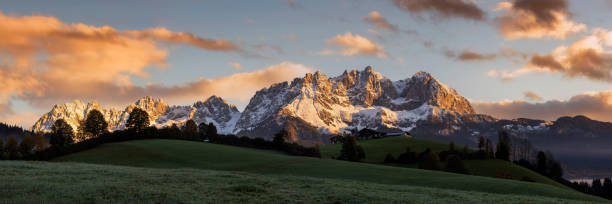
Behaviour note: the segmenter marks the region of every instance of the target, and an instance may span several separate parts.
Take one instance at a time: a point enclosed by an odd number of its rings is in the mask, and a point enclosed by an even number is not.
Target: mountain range
[[[612,152],[607,144],[612,144],[612,123],[596,121],[583,116],[562,117],[554,121],[548,121],[523,118],[508,120],[476,113],[469,101],[460,95],[452,88],[436,80],[430,73],[418,72],[411,77],[393,82],[369,66],[362,70],[345,71],[339,76],[329,78],[320,72],[310,73],[289,82],[277,83],[256,92],[244,110],[240,112],[235,106],[216,96],[212,96],[204,101],[198,101],[191,105],[172,106],[159,99],[148,97],[142,98],[122,110],[102,108],[96,101],[85,103],[78,100],[68,103],[55,105],[50,112],[46,113],[31,127],[32,131],[49,132],[55,119],[64,119],[76,130],[80,120],[84,119],[89,111],[95,109],[100,110],[108,122],[110,131],[123,129],[132,109],[138,107],[148,112],[153,125],[160,127],[170,126],[175,123],[180,126],[189,119],[193,119],[196,123],[214,123],[220,134],[228,134],[269,139],[282,128],[289,132],[291,141],[306,145],[328,144],[330,136],[351,130],[367,128],[383,132],[409,131],[414,136],[458,143],[475,147],[480,135],[496,141],[499,130],[507,130],[515,141],[527,140],[538,149],[548,150],[568,165],[569,169],[590,169],[590,172],[570,172],[578,177],[612,169],[612,159],[608,159]]]

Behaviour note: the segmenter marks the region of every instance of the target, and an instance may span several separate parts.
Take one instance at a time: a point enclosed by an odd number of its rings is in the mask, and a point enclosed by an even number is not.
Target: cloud
[[[268,46],[270,45],[261,44],[257,44],[259,45],[255,45],[251,46],[251,47],[260,51],[264,51],[273,50],[278,54],[282,54],[283,52],[282,48],[279,47],[281,46],[276,45]]]
[[[590,79],[595,81],[612,82],[612,31],[598,28],[592,30],[592,34],[584,37],[574,42],[568,46],[560,46],[556,48],[550,53],[542,55],[534,54],[529,57],[528,64],[518,70],[512,72],[520,71],[526,73],[533,71],[544,72],[560,73],[565,77],[571,78],[582,77]]]
[[[495,10],[500,11],[504,11],[504,15],[500,16],[495,19],[499,32],[504,35],[507,39],[528,38],[536,38],[549,37],[563,39],[570,35],[586,30],[586,24],[575,23],[571,19],[571,15],[568,10],[568,4],[566,0],[516,0],[513,2],[500,2]]]
[[[161,83],[150,83],[145,86],[127,85],[120,85],[109,83],[92,83],[79,85],[79,89],[74,89],[75,85],[68,83],[59,83],[53,84],[53,89],[48,90],[42,96],[20,97],[23,99],[30,102],[37,107],[48,108],[57,103],[61,103],[75,99],[87,100],[96,100],[104,104],[112,106],[123,106],[126,104],[132,103],[139,98],[145,96],[150,96],[163,98],[170,103],[180,104],[191,103],[196,100],[200,99],[204,99],[212,95],[216,95],[222,97],[239,105],[245,105],[256,91],[260,89],[265,88],[275,83],[291,80],[295,78],[315,71],[315,69],[301,64],[296,64],[289,62],[283,62],[279,64],[267,67],[251,72],[245,72],[212,79],[202,79],[181,84],[169,86]]]
[[[171,43],[189,45],[197,47],[203,49],[214,51],[229,51],[242,52],[242,49],[237,45],[232,42],[227,40],[217,39],[210,39],[199,37],[193,34],[184,32],[174,32],[162,27],[160,28],[155,28],[147,29],[139,31],[128,31],[124,32],[126,36],[131,36],[142,39],[150,39],[163,41]]]
[[[343,35],[337,35],[333,38],[326,41],[327,45],[333,45],[345,48],[342,50],[325,50],[318,53],[318,54],[323,55],[333,55],[352,56],[360,54],[373,56],[381,58],[387,58],[387,54],[383,47],[364,37],[356,34],[354,36],[351,32],[347,32]]]
[[[488,60],[492,60],[496,58],[496,54],[482,54],[470,51],[471,50],[466,49],[457,54],[457,53],[452,52],[447,50],[445,53],[446,56],[450,58],[454,58],[461,61],[477,61]]]
[[[528,92],[524,92],[524,97],[530,100],[538,101],[542,101],[544,99],[541,96],[531,91],[526,91]]]
[[[528,118],[550,120],[554,120],[562,116],[567,116],[584,115],[593,119],[605,121],[612,121],[612,91],[604,91],[602,92],[583,93],[572,97],[568,100],[554,100],[538,103],[531,103],[519,100],[512,101],[490,102],[471,102],[477,112],[491,115],[499,118],[510,119],[522,117],[523,118]]]
[[[6,115],[0,115],[0,122],[7,124],[20,126],[23,128],[27,128],[31,127],[34,123],[41,115],[40,113],[28,112],[22,112],[18,113],[13,113]]]
[[[395,25],[390,24],[384,17],[380,15],[380,13],[376,11],[373,11],[369,13],[368,16],[364,17],[363,20],[364,21],[373,25],[377,28],[378,28],[394,32],[398,30],[397,26]]]
[[[228,64],[234,68],[234,69],[238,70],[242,70],[243,68],[241,64],[237,62],[229,62]]]
[[[148,79],[148,73],[166,68],[167,50],[161,47],[161,43],[188,45],[206,50],[225,52],[242,52],[241,48],[228,41],[203,38],[189,33],[175,32],[162,28],[156,28],[141,30],[121,31],[109,26],[96,27],[80,23],[66,24],[54,17],[44,16],[9,16],[0,13],[0,78],[0,107],[3,113],[10,111],[10,100],[23,100],[36,108],[49,109],[53,104],[62,103],[75,99],[94,100],[113,106],[122,106],[133,101],[142,96],[148,95],[165,98],[172,102],[189,103],[213,93],[243,102],[248,102],[248,97],[257,90],[273,83],[291,79],[314,69],[303,65],[286,62],[257,71],[248,73],[242,73],[214,79],[204,79],[174,86],[159,84],[136,85],[131,81],[135,78]]]
[[[294,41],[297,40],[297,36],[294,34],[289,34],[284,36],[285,39]]]
[[[472,2],[467,0],[393,0],[395,6],[403,10],[413,13],[417,13],[430,12],[435,18],[448,19],[456,17],[473,20],[485,20],[485,12]]]

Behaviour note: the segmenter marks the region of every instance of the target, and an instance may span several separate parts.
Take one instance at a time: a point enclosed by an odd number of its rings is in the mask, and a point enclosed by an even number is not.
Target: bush
[[[359,145],[357,144],[356,137],[352,136],[346,136],[343,138],[343,142],[341,151],[340,155],[337,159],[357,162],[362,160],[365,156],[365,152],[363,148]]]
[[[410,147],[407,147],[406,150],[406,152],[402,154],[398,157],[398,162],[406,164],[415,163],[417,162],[417,157],[416,153],[411,151]]]
[[[468,174],[469,173],[467,169],[465,167],[463,162],[459,156],[455,155],[449,155],[447,158],[447,160],[446,171],[456,173],[464,174]]]
[[[434,152],[430,150],[432,149],[427,148],[420,156],[419,168],[421,169],[432,170],[440,170],[439,158],[437,154]]]
[[[387,163],[391,163],[395,162],[395,159],[391,153],[387,153],[385,157],[385,158],[384,162]]]

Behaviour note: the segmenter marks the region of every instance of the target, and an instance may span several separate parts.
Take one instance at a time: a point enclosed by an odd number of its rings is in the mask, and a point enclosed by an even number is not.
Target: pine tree
[[[10,136],[7,140],[4,149],[10,159],[16,159],[17,157],[18,149],[18,145],[17,141],[14,136]]]
[[[285,148],[286,140],[288,137],[288,133],[284,128],[274,135],[273,142],[274,146],[278,149],[282,149],[284,146]]]
[[[483,151],[485,149],[483,149],[485,145],[485,140],[483,136],[480,136],[479,139],[478,143],[478,147],[479,151]]]
[[[507,132],[502,130],[503,131],[500,131],[498,137],[499,135],[497,147],[495,154],[495,157],[498,159],[509,161],[510,160],[509,155],[510,157],[510,150],[509,137],[507,133]]]
[[[198,139],[198,128],[195,122],[191,119],[186,122],[183,131],[186,138],[187,136],[187,139],[191,139],[195,140]]]
[[[216,137],[217,135],[217,130],[215,125],[214,125],[211,121],[208,126],[206,135],[209,137]]]
[[[547,166],[548,162],[546,154],[542,151],[539,151],[537,155],[536,171],[543,175],[547,175]]]
[[[41,132],[39,132],[34,135],[34,147],[36,151],[40,151],[46,148],[48,148],[47,147],[49,143],[45,137]]]
[[[139,108],[134,108],[130,113],[130,115],[126,123],[126,128],[137,133],[141,132],[141,131],[150,126],[150,122],[148,113],[145,111]]]
[[[340,155],[338,159],[357,162],[362,160],[365,156],[365,152],[363,148],[359,145],[357,144],[357,140],[355,136],[352,136],[348,135],[343,138],[343,142],[341,151]]]
[[[490,140],[491,139],[486,139],[485,152],[485,159],[494,159],[492,143]]]
[[[85,122],[85,132],[91,134],[92,137],[98,137],[103,133],[107,131],[108,131],[108,124],[105,120],[104,117],[101,112],[95,109],[90,111],[87,115]]]
[[[73,138],[74,134],[73,132],[73,128],[62,119],[57,119],[52,127],[52,131],[50,140],[50,144],[55,148],[65,147],[66,146],[73,143],[74,142]]]
[[[204,123],[200,123],[198,127],[198,131],[200,136],[200,139],[204,139],[208,138],[207,134],[208,130],[208,126],[207,124],[203,122]]]
[[[34,147],[34,141],[32,135],[28,132],[26,132],[23,137],[21,142],[19,145],[19,152],[23,153],[22,154],[22,155],[26,155],[30,154]]]

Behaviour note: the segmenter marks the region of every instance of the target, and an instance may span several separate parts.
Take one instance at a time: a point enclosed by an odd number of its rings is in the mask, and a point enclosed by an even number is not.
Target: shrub
[[[456,173],[467,174],[469,173],[467,169],[465,167],[463,162],[459,156],[455,155],[449,155],[447,159],[446,171]]]
[[[357,144],[356,137],[352,136],[346,136],[343,138],[343,142],[341,151],[340,155],[338,159],[357,162],[362,160],[365,156],[365,152],[363,148],[359,145]]]
[[[385,157],[385,158],[384,162],[387,163],[391,163],[395,162],[395,159],[391,153],[387,153]]]
[[[420,156],[419,168],[421,169],[432,170],[440,170],[439,158],[437,154],[434,152],[430,150],[432,149],[427,148]]]
[[[412,163],[416,163],[417,161],[417,157],[416,153],[411,151],[410,147],[407,147],[406,150],[406,152],[402,154],[398,157],[398,162],[406,164]]]

